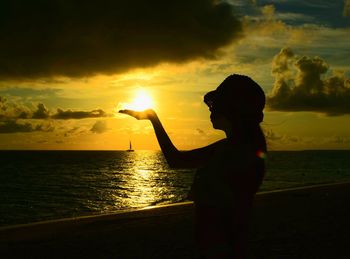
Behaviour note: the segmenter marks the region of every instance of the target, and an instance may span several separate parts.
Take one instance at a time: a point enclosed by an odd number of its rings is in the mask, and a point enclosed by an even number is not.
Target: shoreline
[[[141,258],[192,258],[196,256],[193,237],[193,202],[155,206],[107,214],[87,216],[8,226],[0,228],[0,248],[5,258],[35,258],[49,256],[55,258],[118,258]],[[250,258],[345,258],[350,257],[347,247],[350,240],[348,233],[350,212],[348,202],[350,198],[350,182],[345,183],[327,184],[262,192],[256,195],[250,242],[251,252]]]

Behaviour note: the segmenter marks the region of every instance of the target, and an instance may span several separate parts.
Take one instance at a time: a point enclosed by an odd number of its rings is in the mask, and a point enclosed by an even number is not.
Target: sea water
[[[122,210],[185,201],[193,179],[195,171],[190,169],[173,169],[168,166],[161,152],[157,151],[137,151],[133,152],[117,151],[0,151],[0,226],[33,222],[52,219],[107,213]],[[267,161],[267,175],[259,191],[266,191],[320,184],[350,181],[350,151],[277,151],[269,153]]]

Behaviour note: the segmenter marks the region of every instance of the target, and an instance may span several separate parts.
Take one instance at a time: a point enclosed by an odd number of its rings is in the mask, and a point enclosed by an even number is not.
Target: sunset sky
[[[203,146],[224,137],[222,132],[212,129],[208,109],[202,100],[205,93],[215,88],[229,75],[234,73],[248,75],[261,85],[268,97],[262,126],[267,137],[270,150],[339,149],[350,149],[350,0],[245,0],[214,1],[209,0],[145,1],[138,0],[130,1],[107,0],[91,1],[24,1],[7,1],[0,2],[0,149],[37,149],[120,150],[127,149],[131,139],[135,149],[159,149],[155,136],[149,122],[136,120],[123,114],[118,114],[117,110],[132,104],[140,91],[152,99],[150,104],[157,112],[175,145],[180,149],[190,149]]]

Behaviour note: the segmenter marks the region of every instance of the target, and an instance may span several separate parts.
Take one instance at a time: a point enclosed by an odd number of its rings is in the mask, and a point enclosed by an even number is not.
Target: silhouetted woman
[[[246,258],[248,228],[254,196],[262,182],[265,170],[264,158],[266,153],[266,144],[264,135],[259,125],[263,119],[263,111],[265,103],[265,95],[260,86],[249,77],[242,75],[233,74],[226,78],[215,90],[208,93],[204,96],[204,101],[208,106],[211,113],[210,118],[214,129],[223,130],[226,134],[226,138],[205,147],[188,151],[180,151],[173,145],[155,112],[151,110],[140,112],[129,110],[121,110],[120,112],[130,115],[138,119],[147,119],[151,121],[161,148],[168,163],[172,167],[198,168],[189,196],[194,200],[196,216],[196,238],[199,251],[204,258]]]

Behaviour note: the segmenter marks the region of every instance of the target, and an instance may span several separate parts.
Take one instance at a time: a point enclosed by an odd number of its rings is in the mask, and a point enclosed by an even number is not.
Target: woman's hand
[[[130,109],[126,109],[122,110],[119,110],[119,114],[120,113],[126,114],[135,118],[138,120],[151,120],[155,118],[157,116],[154,110],[150,109],[149,109],[142,111],[128,110]]]

